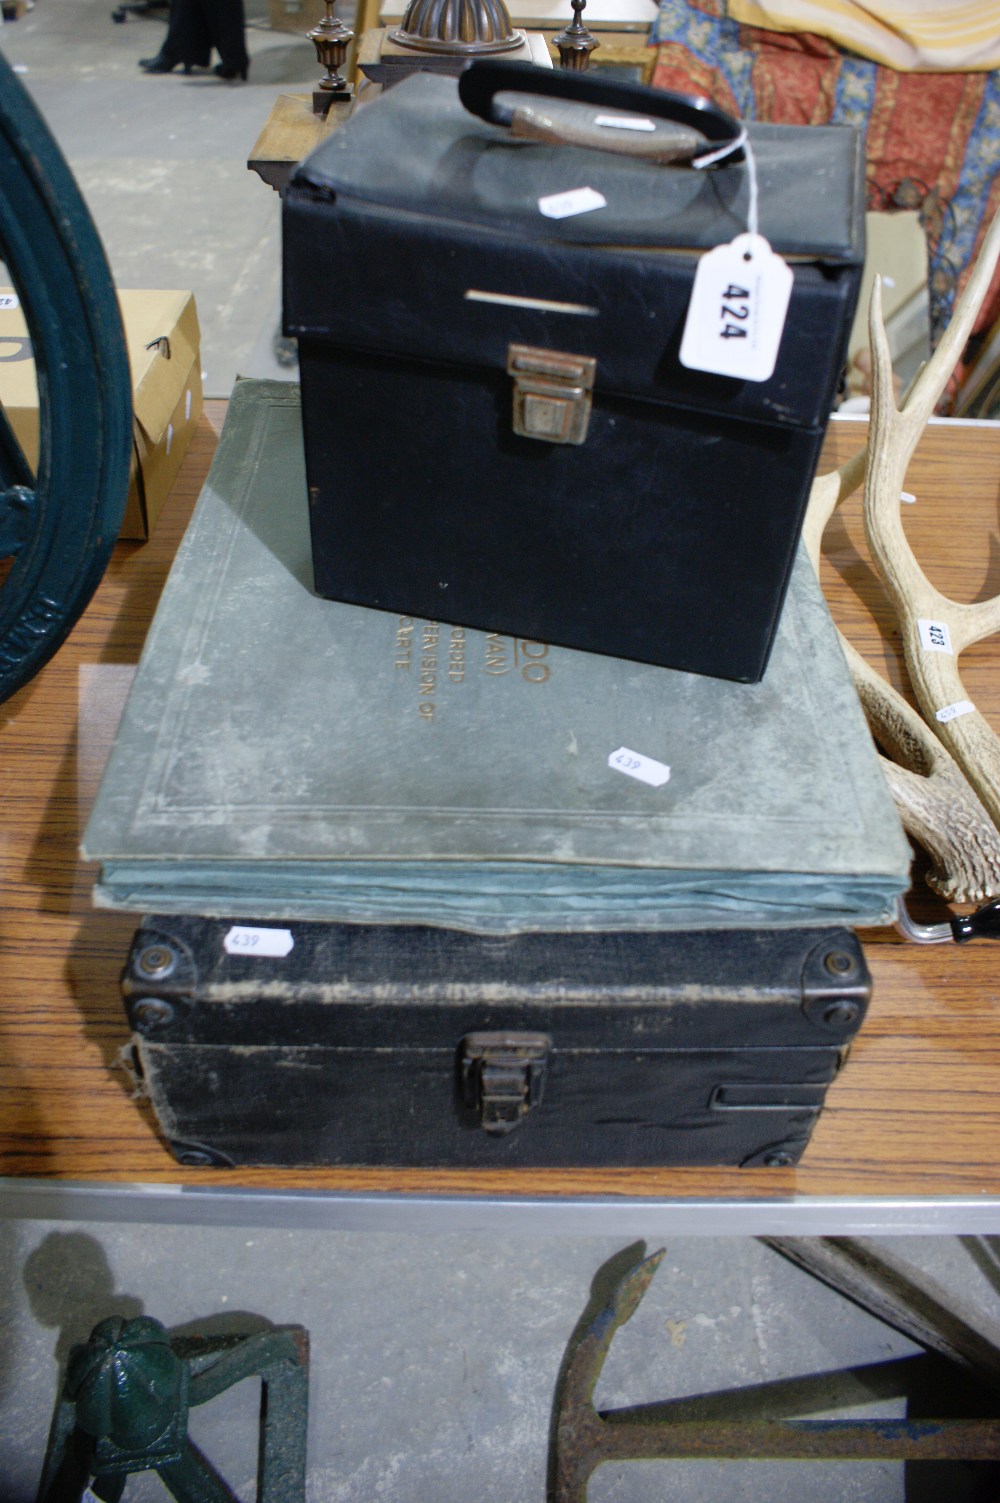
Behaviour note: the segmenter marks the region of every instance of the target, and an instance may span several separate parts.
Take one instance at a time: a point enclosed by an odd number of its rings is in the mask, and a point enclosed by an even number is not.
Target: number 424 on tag
[[[680,361],[685,367],[746,380],[765,381],[773,375],[793,284],[793,273],[783,258],[773,252],[764,236],[746,233],[704,254],[697,266],[680,349]]]

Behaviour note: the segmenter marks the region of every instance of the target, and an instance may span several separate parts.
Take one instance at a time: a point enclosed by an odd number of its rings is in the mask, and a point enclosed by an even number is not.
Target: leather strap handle
[[[575,102],[611,111],[625,112],[682,125],[704,136],[714,152],[732,143],[734,148],[719,161],[720,166],[743,162],[743,148],[734,144],[743,136],[742,124],[702,96],[674,93],[588,74],[556,69],[545,69],[525,63],[483,59],[474,62],[459,76],[459,96],[464,106],[472,113],[492,124],[508,124],[494,102],[497,94],[514,91],[519,94]]]

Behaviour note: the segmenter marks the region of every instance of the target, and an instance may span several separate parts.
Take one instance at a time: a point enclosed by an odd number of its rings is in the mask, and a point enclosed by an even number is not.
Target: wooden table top
[[[94,600],[60,652],[33,682],[0,708],[0,1175],[267,1189],[505,1195],[749,1199],[842,1196],[1000,1196],[1000,952],[991,942],[917,947],[888,932],[862,935],[875,983],[871,1010],[800,1164],[793,1169],[685,1169],[475,1172],[404,1170],[196,1170],[180,1167],[160,1141],[149,1106],[131,1098],[129,1077],[115,1062],[128,1038],[117,983],[136,917],[91,910],[94,871],[79,861],[78,846],[113,731],[113,713],[101,707],[135,664],[167,571],[203,481],[225,413],[225,402],[211,401],[151,542],[119,545]],[[939,587],[969,601],[1000,591],[1000,425],[934,424],[923,439],[906,484],[918,499],[905,518],[915,548]],[[904,682],[890,622],[866,560],[856,499],[828,528],[823,580],[836,618],[857,645],[898,684]],[[968,695],[1000,730],[1000,650],[996,638],[962,655]],[[824,459],[836,463],[863,442],[863,422],[833,423]],[[926,923],[944,916],[926,892],[912,897],[914,915]]]
[[[248,168],[258,174],[265,183],[281,193],[287,185],[295,166],[328,135],[347,120],[354,100],[332,103],[325,116],[319,116],[312,110],[312,96],[300,94],[279,94],[248,158]]]

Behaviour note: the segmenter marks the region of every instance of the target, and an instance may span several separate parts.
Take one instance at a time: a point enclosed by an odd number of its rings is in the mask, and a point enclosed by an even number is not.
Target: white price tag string
[[[704,168],[743,148],[747,165],[748,193],[747,230],[702,255],[696,268],[679,351],[680,363],[687,368],[749,381],[768,381],[774,373],[794,280],[790,267],[771,247],[758,230],[758,183],[755,158],[744,126],[734,140],[693,160],[694,168]]]
[[[694,169],[702,169],[712,165],[743,147],[747,167],[749,198],[747,217],[747,232],[755,236],[758,232],[758,185],[755,158],[745,125],[736,138],[721,147],[693,160],[691,164]]]

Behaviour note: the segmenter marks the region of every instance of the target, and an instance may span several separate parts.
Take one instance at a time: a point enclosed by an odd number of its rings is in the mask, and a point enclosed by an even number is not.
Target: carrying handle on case
[[[744,161],[742,123],[701,96],[680,94],[569,71],[543,69],[531,64],[486,59],[474,61],[459,77],[459,96],[466,109],[490,123],[510,126],[519,134],[658,161],[689,161],[697,165],[699,156],[727,165]],[[534,99],[564,102],[536,111],[531,108]]]

